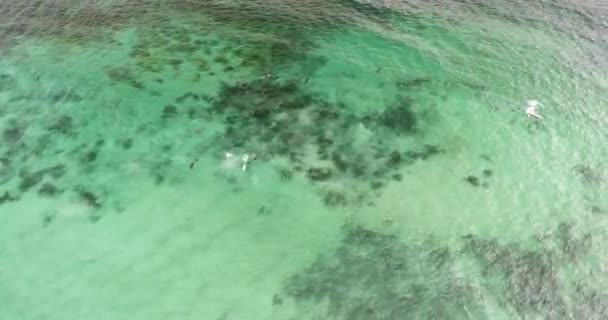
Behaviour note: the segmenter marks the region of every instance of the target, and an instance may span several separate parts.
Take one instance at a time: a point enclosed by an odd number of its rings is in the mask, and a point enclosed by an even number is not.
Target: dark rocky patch
[[[168,60],[167,63],[175,68],[178,68],[183,62],[183,60],[174,58]]]
[[[392,166],[397,166],[401,163],[402,157],[401,159],[401,154],[397,151],[393,151],[392,153],[391,151],[389,158],[387,162],[387,165]]]
[[[479,84],[467,82],[459,82],[455,84],[469,89],[470,89],[474,91],[484,91],[488,89],[486,86]]]
[[[399,173],[395,174],[392,175],[393,180],[397,181],[401,181],[403,177],[403,175]]]
[[[192,107],[188,109],[188,118],[192,120],[198,118],[202,115],[197,108],[193,107]]]
[[[32,172],[31,173],[24,170],[22,170],[19,174],[21,181],[18,188],[21,192],[25,192],[41,182],[43,180],[45,172],[43,170]]]
[[[3,138],[6,143],[10,143],[11,144],[19,142],[24,134],[27,127],[19,124],[15,121],[9,121],[8,126],[3,132]]]
[[[375,190],[377,190],[383,187],[384,185],[384,183],[382,181],[376,180],[370,183],[371,188]]]
[[[422,150],[418,151],[414,151],[410,150],[405,152],[404,155],[408,160],[408,162],[411,162],[417,160],[426,160],[431,157],[445,152],[442,149],[437,146],[425,144]]]
[[[6,190],[2,196],[0,196],[0,205],[1,205],[7,202],[17,201],[21,198],[18,196],[13,196],[7,191]]]
[[[111,68],[107,68],[105,71],[108,77],[112,80],[116,82],[128,82],[133,81],[135,77],[131,69],[127,67],[113,67]]]
[[[14,84],[15,80],[10,75],[6,74],[0,74],[0,91],[3,91],[9,88]]]
[[[170,52],[185,53],[192,53],[198,50],[198,46],[192,44],[186,43],[179,43],[171,46],[169,49]]]
[[[176,103],[182,103],[190,99],[197,101],[200,100],[200,96],[191,92],[188,92],[183,95],[176,98]]]
[[[273,211],[265,206],[262,206],[258,209],[257,214],[258,215],[270,215],[272,212]]]
[[[68,134],[73,131],[74,126],[73,119],[69,116],[65,115],[61,117],[55,122],[55,123],[48,127],[48,130],[54,132],[64,134]]]
[[[45,175],[50,175],[52,178],[57,179],[61,178],[66,172],[66,167],[63,165],[58,165],[51,167],[32,172],[29,172],[23,169],[19,172],[19,177],[22,179],[19,185],[19,189],[21,192],[25,192],[29,190],[33,187],[39,184],[43,180]]]
[[[215,101],[215,98],[212,96],[207,95],[203,94],[199,95],[200,98],[201,99],[206,102],[209,103],[211,103]]]
[[[350,164],[346,158],[340,153],[336,151],[334,151],[331,156],[331,159],[334,165],[339,171],[344,172],[348,170],[350,166]]]
[[[335,191],[329,191],[324,194],[323,200],[324,204],[330,207],[343,206],[347,205],[348,202],[346,197],[343,193]]]
[[[47,213],[43,215],[43,225],[44,227],[48,227],[54,220],[55,218],[55,214],[53,214]]]
[[[382,169],[378,169],[373,172],[372,175],[375,178],[382,178],[386,175],[388,171],[384,168],[380,168]]]
[[[283,169],[279,171],[280,179],[283,181],[291,180],[293,177],[293,173],[291,170],[285,169]]]
[[[234,115],[228,115],[224,118],[224,122],[230,125],[235,125],[238,120],[238,116]]]
[[[177,107],[173,105],[168,105],[164,107],[163,108],[162,115],[160,116],[164,119],[167,119],[176,117],[178,112]]]
[[[591,213],[596,214],[602,214],[607,212],[604,209],[597,205],[591,205],[590,209]]]
[[[75,190],[82,201],[91,207],[95,209],[100,209],[102,205],[97,195],[92,192],[87,190],[80,186],[75,189]]]
[[[306,175],[308,178],[314,181],[325,181],[332,177],[332,170],[328,168],[311,168],[307,170]]]
[[[133,87],[137,89],[144,89],[145,87],[143,83],[143,82],[135,80],[131,80],[130,82],[129,80],[129,84]]]
[[[589,233],[584,234],[580,237],[575,237],[573,231],[573,225],[568,223],[560,223],[556,232],[560,250],[564,258],[570,261],[578,261],[589,252],[592,246],[592,241],[591,234]]]
[[[80,102],[82,99],[82,97],[72,90],[62,90],[60,91],[55,93],[50,97],[52,102],[55,103],[62,101],[71,102]]]
[[[11,160],[7,157],[0,157],[0,165],[3,167],[9,167],[11,164]]]
[[[95,144],[96,149],[97,148],[100,148],[104,146],[105,144],[105,139],[98,139]]]
[[[493,175],[493,171],[490,169],[484,169],[482,173],[484,177],[489,177]]]
[[[40,188],[38,191],[38,194],[42,196],[51,197],[55,196],[57,194],[63,192],[54,185],[49,183],[44,183]]]
[[[397,87],[401,89],[411,89],[430,84],[433,80],[430,78],[414,78],[416,79],[402,80],[398,80],[396,83]]]
[[[378,118],[379,124],[393,131],[397,134],[408,134],[413,132],[416,130],[417,120],[416,114],[412,110],[413,99],[409,97],[400,97],[398,103],[394,106],[388,108],[381,113]]]
[[[65,165],[60,164],[44,169],[44,174],[46,174],[50,175],[53,179],[58,179],[65,175],[65,174],[67,170]]]
[[[152,176],[156,185],[158,185],[162,184],[165,180],[165,175],[168,168],[170,168],[170,167],[172,163],[171,159],[166,158],[168,159],[161,159],[152,164],[150,168],[150,173]]]
[[[89,221],[92,223],[96,223],[101,219],[101,215],[95,212],[89,215]]]
[[[344,137],[349,137],[352,133],[353,127],[360,123],[378,130],[390,130],[393,135],[407,134],[415,132],[416,121],[411,99],[406,97],[401,97],[397,104],[380,113],[366,114],[362,118],[348,112],[348,107],[339,103],[332,104],[306,93],[300,89],[301,81],[290,79],[279,79],[271,75],[254,79],[248,82],[240,80],[231,85],[223,84],[217,98],[209,100],[210,106],[203,110],[206,116],[224,121],[226,126],[218,144],[222,146],[222,150],[255,146],[273,156],[281,156],[289,159],[293,171],[305,170],[305,174],[311,182],[327,181],[342,176],[352,177],[359,180],[362,184],[368,185],[372,179],[385,185],[400,168],[417,160],[425,160],[444,151],[437,146],[425,145],[420,149],[403,152],[382,147],[387,143],[384,134],[372,135],[370,144],[376,146],[374,159],[365,158],[351,142],[342,142]],[[317,159],[331,161],[336,169],[306,168],[301,160],[309,145],[317,150]],[[192,108],[188,116],[194,119],[197,109]]]
[[[405,317],[415,319],[450,319],[483,318],[483,307],[479,302],[479,294],[473,286],[466,283],[455,270],[453,260],[447,247],[434,247],[430,244],[419,245],[403,241],[395,236],[377,232],[355,225],[348,225],[343,228],[343,238],[335,252],[330,255],[320,255],[311,266],[290,278],[286,283],[284,291],[287,296],[293,298],[299,306],[306,308],[308,304],[327,303],[327,314],[319,315],[319,318],[353,320],[402,319]]]
[[[494,240],[480,240],[470,236],[465,237],[466,249],[474,255],[485,267],[485,275],[496,271],[512,280],[508,282],[506,290],[509,294],[506,298],[509,304],[516,307],[519,314],[548,312],[554,317],[561,319],[567,318],[567,314],[564,308],[565,302],[560,294],[561,289],[556,276],[556,269],[551,257],[545,253],[527,252],[515,247],[505,247],[500,245]],[[551,306],[558,307],[551,310]]]
[[[155,173],[154,175],[153,173],[154,181],[155,185],[159,185],[163,183],[165,180],[165,176],[163,174],[159,173]]]
[[[11,162],[9,158],[7,157],[1,157],[0,160],[0,185],[2,185],[10,180],[13,176],[13,169],[11,166]]]
[[[572,225],[561,223],[557,231],[555,238],[547,239],[556,241],[558,245],[557,250],[544,247],[538,250],[525,249],[516,244],[502,244],[495,240],[480,239],[472,235],[464,236],[464,252],[473,256],[483,268],[483,276],[490,280],[497,275],[502,278],[504,285],[500,290],[503,294],[497,296],[498,300],[514,308],[521,318],[530,319],[534,318],[545,319],[569,319],[571,315],[575,314],[582,319],[600,319],[608,310],[608,300],[604,300],[607,295],[589,285],[576,280],[573,292],[569,289],[565,282],[570,282],[559,276],[559,271],[563,266],[577,262],[588,254],[591,247],[591,235],[587,233],[575,238],[571,231]],[[493,282],[487,282],[488,287]]]
[[[359,178],[367,176],[369,172],[369,168],[367,163],[362,161],[360,162],[356,162],[352,164],[350,172],[354,177]]]
[[[323,304],[327,313],[317,315],[321,318],[352,320],[402,319],[403,315],[415,319],[486,319],[490,317],[484,301],[492,300],[509,312],[513,310],[512,318],[531,319],[570,319],[572,315],[585,319],[603,319],[608,309],[608,296],[602,287],[578,278],[586,278],[587,274],[571,277],[560,277],[560,269],[586,259],[591,249],[591,236],[588,232],[575,237],[572,224],[561,224],[556,233],[548,232],[536,249],[525,248],[515,243],[501,243],[495,239],[484,239],[471,234],[462,238],[462,249],[455,251],[438,243],[431,238],[411,241],[364,228],[358,225],[348,224],[343,227],[343,236],[335,251],[320,255],[310,266],[287,279],[283,292],[296,302],[294,306],[309,309],[311,304]],[[480,267],[481,273],[463,274],[455,264],[464,257],[455,257],[455,253],[469,258]],[[554,241],[556,245],[543,246],[548,241]]]
[[[472,175],[470,175],[463,179],[467,182],[473,186],[478,187],[480,184],[479,178],[476,177]]]
[[[587,183],[597,184],[601,183],[604,179],[601,172],[597,169],[588,164],[579,164],[575,166],[574,165],[573,169],[578,176],[582,178],[583,181]]]
[[[198,161],[199,160],[198,158],[193,160],[192,160],[189,165],[189,169],[193,169],[195,165]]]
[[[92,150],[85,152],[80,159],[81,163],[85,164],[89,164],[93,162],[97,159],[98,155],[98,150]]]
[[[277,294],[276,293],[273,297],[272,301],[272,305],[275,306],[281,305],[282,304],[282,300],[280,296]]]
[[[145,58],[150,56],[149,52],[144,50],[140,48],[138,48],[130,52],[129,56],[133,58]]]
[[[225,56],[221,55],[218,55],[218,56],[214,58],[214,62],[218,63],[219,64],[224,65],[228,64],[229,61],[228,60]]]
[[[133,139],[131,138],[126,138],[119,141],[120,145],[126,150],[130,149],[133,145]]]

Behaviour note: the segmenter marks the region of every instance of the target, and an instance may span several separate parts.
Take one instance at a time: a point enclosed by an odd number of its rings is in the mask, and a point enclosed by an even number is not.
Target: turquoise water
[[[372,5],[362,1],[219,1],[51,2],[29,1],[0,5],[0,218],[0,319],[602,319],[608,310],[605,270],[608,173],[605,160],[608,155],[608,22],[605,4],[569,4],[561,1],[393,2]],[[542,121],[525,117],[525,101],[534,98],[542,102]],[[238,156],[255,153],[257,157],[243,171]]]

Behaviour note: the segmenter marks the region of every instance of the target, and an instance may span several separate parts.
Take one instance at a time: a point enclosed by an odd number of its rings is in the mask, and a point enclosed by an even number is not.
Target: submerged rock
[[[581,177],[584,182],[589,183],[597,184],[603,182],[604,178],[600,170],[595,168],[588,164],[579,164],[575,166],[574,165],[573,169],[577,175]]]
[[[177,107],[173,105],[168,105],[164,107],[163,108],[162,115],[160,116],[164,119],[167,119],[176,117],[177,115]]]
[[[43,225],[44,227],[48,227],[54,220],[56,215],[55,214],[47,213],[43,215]]]
[[[52,197],[61,192],[57,187],[52,184],[48,183],[44,183],[38,191],[38,195],[39,194],[42,196]]]
[[[330,207],[343,206],[347,205],[348,202],[346,197],[343,193],[335,191],[328,191],[325,195],[323,199],[324,204]]]
[[[291,180],[293,177],[293,173],[291,170],[283,169],[284,170],[280,170],[279,175],[280,173],[280,179],[284,181]]]
[[[272,301],[272,305],[275,306],[281,305],[283,301],[282,300],[278,294],[275,294],[273,297]]]
[[[92,150],[85,152],[81,157],[81,162],[85,164],[91,163],[95,161],[96,160],[98,155],[98,151],[96,150]]]
[[[120,145],[126,150],[130,149],[133,145],[133,139],[131,138],[126,138],[119,141]]]
[[[17,201],[21,198],[19,196],[15,196],[11,195],[8,191],[5,191],[0,198],[0,205],[5,203],[8,202]]]
[[[396,83],[397,87],[401,89],[410,89],[430,84],[433,80],[430,78],[426,78],[422,77],[424,78],[417,78],[405,80],[406,79],[398,80]]]
[[[484,318],[478,291],[454,270],[454,263],[448,247],[438,247],[433,244],[420,245],[404,241],[395,236],[370,230],[357,225],[346,225],[343,229],[343,238],[333,253],[321,255],[307,268],[289,278],[284,289],[286,296],[295,300],[297,306],[310,309],[310,304],[324,304],[323,314],[319,314],[319,318],[328,319],[361,320],[403,319],[404,315],[413,319],[449,319]]]
[[[26,127],[20,125],[15,122],[10,122],[8,128],[4,129],[3,134],[3,138],[6,143],[15,143],[19,141],[25,133]]]
[[[96,195],[92,192],[85,189],[81,187],[76,187],[76,191],[81,200],[85,203],[91,207],[96,209],[100,209],[102,205],[97,195]]]
[[[606,213],[606,210],[605,210],[601,207],[597,205],[591,205],[590,209],[591,213],[596,214],[601,214]]]
[[[21,181],[19,185],[19,190],[22,192],[28,191],[31,188],[38,184],[43,180],[44,176],[44,171],[40,170],[41,171],[36,171],[31,173],[24,170],[22,170],[19,175],[21,179]]]
[[[108,68],[105,70],[108,77],[112,80],[118,82],[128,82],[133,80],[134,79],[134,75],[131,69],[123,66],[124,67],[114,67]]]
[[[583,281],[576,275],[565,277],[559,275],[566,263],[580,261],[590,252],[590,234],[575,237],[570,224],[561,224],[556,233],[548,233],[559,246],[541,246],[534,250],[522,247],[516,243],[501,243],[495,239],[484,239],[471,234],[462,238],[462,247],[458,250],[439,244],[431,238],[419,239],[402,239],[396,236],[371,230],[358,225],[348,224],[343,229],[343,235],[334,252],[320,254],[310,266],[296,273],[285,282],[284,294],[296,302],[295,306],[307,309],[323,304],[321,318],[356,320],[402,319],[404,314],[414,319],[490,319],[487,308],[487,301],[494,301],[514,318],[531,319],[568,319],[574,313],[584,319],[602,319],[608,309],[608,296],[605,290],[589,281]],[[480,271],[464,272],[458,266],[463,258],[470,259],[480,267]]]
[[[307,170],[306,175],[308,178],[314,181],[325,181],[329,179],[332,175],[332,170],[329,168],[311,168]]]
[[[420,151],[407,151],[403,154],[409,161],[420,160],[426,160],[432,156],[440,154],[445,152],[439,147],[433,145],[425,144],[422,150]]]
[[[44,173],[50,175],[53,179],[58,179],[65,175],[65,174],[67,170],[65,165],[61,164],[44,169]]]
[[[61,117],[55,122],[55,123],[48,127],[48,130],[51,131],[58,133],[64,134],[68,134],[73,131],[74,126],[73,119],[69,116],[65,115]]]
[[[370,183],[371,188],[375,190],[377,190],[383,187],[384,185],[385,184],[381,181],[375,180]]]
[[[246,148],[251,145],[267,151],[269,155],[286,157],[294,171],[299,171],[309,166],[302,161],[309,147],[316,151],[316,160],[332,161],[333,167],[320,168],[314,167],[305,169],[305,176],[312,182],[325,182],[345,176],[355,178],[362,185],[369,185],[370,178],[374,177],[374,185],[379,191],[392,179],[391,175],[404,165],[408,165],[417,160],[425,160],[444,151],[437,146],[425,145],[420,149],[401,152],[397,150],[388,150],[384,148],[386,128],[392,134],[413,133],[416,129],[416,116],[412,109],[413,101],[408,97],[401,97],[397,104],[388,108],[383,113],[369,114],[362,117],[350,113],[348,107],[340,103],[329,103],[300,89],[301,81],[288,79],[279,79],[266,71],[265,75],[248,82],[241,79],[232,84],[223,83],[217,98],[210,100],[210,107],[204,110],[208,117],[223,121],[226,125],[220,144],[232,148]],[[352,143],[352,135],[357,126],[362,128],[366,135],[363,143]],[[196,109],[190,108],[189,117],[194,119],[198,117]],[[369,151],[374,152],[369,157]]]
[[[498,296],[499,301],[503,301],[516,311],[521,318],[558,319],[567,319],[573,314],[585,319],[601,319],[608,309],[607,296],[588,283],[559,275],[560,269],[571,263],[579,261],[589,253],[591,246],[591,236],[588,232],[576,238],[572,233],[572,225],[561,223],[556,233],[545,241],[553,240],[558,244],[557,248],[551,247],[541,247],[536,250],[526,249],[514,243],[510,244],[502,244],[494,239],[481,239],[472,235],[463,236],[464,244],[464,252],[474,256],[482,268],[483,276],[488,279],[486,283],[490,291],[495,289],[494,276],[500,276],[504,280],[503,295]],[[576,290],[572,291],[570,287],[574,282]]]
[[[401,162],[401,155],[398,151],[395,151],[391,152],[390,156],[387,162],[387,165],[392,166],[398,166]]]
[[[413,100],[408,97],[402,97],[396,106],[387,108],[380,116],[378,120],[380,124],[390,129],[398,134],[415,132],[417,122],[417,116],[412,110],[412,106]]]
[[[472,175],[470,175],[463,179],[465,180],[465,181],[474,186],[477,187],[480,185],[480,182],[478,178]]]

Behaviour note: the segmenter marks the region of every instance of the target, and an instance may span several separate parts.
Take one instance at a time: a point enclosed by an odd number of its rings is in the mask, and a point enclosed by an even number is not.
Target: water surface
[[[606,4],[572,4],[561,1],[384,1],[200,1],[27,1],[0,4],[0,218],[0,318],[5,319],[462,319],[600,319],[608,310],[605,285],[608,136],[608,25]],[[246,170],[224,159],[225,152],[258,155]],[[523,106],[532,97],[542,102],[542,122],[527,118]]]

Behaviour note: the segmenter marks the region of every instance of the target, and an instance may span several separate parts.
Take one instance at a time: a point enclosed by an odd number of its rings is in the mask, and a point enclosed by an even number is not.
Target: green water
[[[577,5],[549,1],[530,4],[501,1],[472,3],[398,2],[381,6],[352,1],[238,1],[146,2],[56,2],[28,1],[0,6],[0,146],[0,319],[601,319],[608,311],[606,233],[608,206],[608,93],[608,24],[605,6]],[[542,102],[542,121],[525,117],[525,101],[534,98]],[[243,172],[240,163],[224,159],[225,152],[258,155]]]

